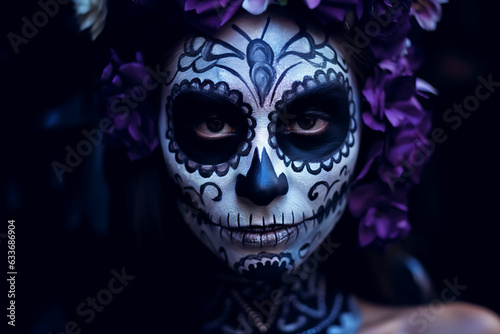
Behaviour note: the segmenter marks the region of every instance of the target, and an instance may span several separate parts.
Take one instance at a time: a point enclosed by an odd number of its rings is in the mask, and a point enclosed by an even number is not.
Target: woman
[[[499,318],[489,311],[469,304],[451,303],[460,292],[460,285],[456,280],[430,304],[422,306],[388,307],[366,302],[338,283],[350,265],[333,269],[330,257],[340,245],[332,241],[347,208],[359,222],[359,245],[380,244],[407,235],[409,228],[407,217],[407,191],[418,180],[425,156],[426,137],[430,130],[430,114],[422,108],[416,96],[435,92],[433,88],[413,75],[416,56],[408,38],[411,15],[426,29],[435,27],[435,21],[423,15],[440,13],[440,4],[399,1],[305,3],[266,7],[268,3],[244,1],[243,6],[249,13],[239,10],[239,3],[226,6],[199,1],[185,1],[186,19],[205,31],[194,30],[170,47],[161,76],[162,83],[159,113],[145,104],[123,113],[123,96],[142,97],[142,90],[153,83],[152,71],[141,68],[140,58],[129,67],[123,64],[115,77],[112,65],[105,70],[104,78],[112,81],[106,88],[116,88],[119,76],[135,76],[140,84],[133,86],[128,93],[108,94],[108,111],[116,126],[113,136],[124,140],[131,158],[143,157],[160,145],[179,211],[190,230],[230,271],[215,264],[213,255],[190,253],[195,246],[184,242],[177,243],[182,255],[176,260],[191,273],[206,278],[201,311],[195,314],[201,333],[499,333]],[[180,222],[169,219],[161,224],[174,233]],[[340,244],[353,241],[341,236]],[[213,9],[219,17],[206,16]],[[436,6],[432,12],[426,5]]]

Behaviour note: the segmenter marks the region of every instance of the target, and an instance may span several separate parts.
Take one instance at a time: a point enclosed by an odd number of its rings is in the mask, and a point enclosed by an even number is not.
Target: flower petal
[[[248,12],[254,15],[259,15],[263,13],[267,8],[269,4],[269,0],[244,0],[242,4],[242,7]]]

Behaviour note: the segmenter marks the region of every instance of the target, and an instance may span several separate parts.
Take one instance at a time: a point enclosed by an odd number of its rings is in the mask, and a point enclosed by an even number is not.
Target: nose
[[[271,203],[277,197],[285,195],[288,191],[288,183],[286,177],[282,172],[278,178],[265,148],[263,149],[262,156],[262,160],[259,159],[258,149],[256,147],[252,160],[251,166],[246,176],[239,174],[236,181],[236,193],[238,196],[247,198],[255,204],[259,206],[265,206]]]

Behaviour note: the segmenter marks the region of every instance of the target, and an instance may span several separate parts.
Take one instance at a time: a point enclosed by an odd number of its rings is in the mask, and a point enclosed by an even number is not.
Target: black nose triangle
[[[258,150],[256,147],[252,160],[251,166],[246,176],[239,174],[236,181],[236,194],[239,196],[248,198],[255,204],[259,206],[265,206],[271,203],[277,197],[285,195],[288,191],[288,183],[286,177],[282,172],[278,178],[270,160],[270,159],[264,147],[261,161],[259,158]]]

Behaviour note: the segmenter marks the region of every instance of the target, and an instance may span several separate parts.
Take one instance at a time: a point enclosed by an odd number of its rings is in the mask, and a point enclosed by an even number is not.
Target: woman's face
[[[160,133],[163,152],[169,173],[182,190],[179,209],[189,227],[208,248],[235,271],[249,278],[265,279],[297,268],[320,244],[339,220],[346,206],[346,199],[358,152],[360,137],[359,96],[353,74],[334,42],[321,31],[313,29],[272,12],[257,16],[240,16],[224,26],[213,39],[199,34],[179,43],[167,65],[171,81],[164,86],[160,124]]]

